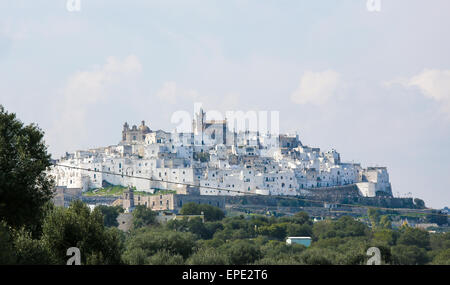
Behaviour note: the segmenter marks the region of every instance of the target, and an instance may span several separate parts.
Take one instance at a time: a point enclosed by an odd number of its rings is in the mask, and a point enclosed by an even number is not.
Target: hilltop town
[[[157,201],[151,201],[151,195],[136,196],[135,201],[157,210],[174,209],[177,200],[173,195],[187,201],[193,196],[220,205],[221,196],[261,195],[266,196],[311,196],[322,190],[332,191],[345,195],[350,188],[352,195],[364,197],[393,197],[387,167],[373,167],[363,168],[360,164],[343,162],[339,153],[335,150],[323,152],[318,148],[303,145],[298,135],[264,133],[247,131],[230,131],[226,120],[207,120],[205,112],[201,109],[195,114],[192,124],[192,132],[184,133],[153,130],[142,121],[139,126],[124,123],[121,141],[116,145],[68,153],[57,161],[49,173],[53,177],[59,190],[65,193],[84,193],[111,185],[127,187],[144,194],[165,193],[165,197]]]

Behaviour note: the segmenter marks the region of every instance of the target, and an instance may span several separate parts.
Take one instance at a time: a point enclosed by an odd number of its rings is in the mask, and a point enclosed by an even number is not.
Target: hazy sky
[[[205,108],[224,112],[228,110],[280,111],[280,131],[298,132],[304,144],[339,151],[343,160],[361,162],[363,166],[383,165],[388,167],[394,194],[411,192],[413,196],[423,198],[428,206],[442,207],[450,204],[450,0],[381,0],[381,11],[369,12],[365,0],[317,0],[311,1],[289,0],[216,0],[143,1],[81,0],[81,11],[67,11],[66,0],[31,1],[1,0],[0,5],[0,104],[27,123],[36,122],[46,133],[46,141],[55,158],[65,151],[116,144],[120,141],[123,122],[138,124],[144,119],[152,129],[174,129],[175,125],[169,122],[173,113],[180,110],[193,112],[194,102],[201,102]]]

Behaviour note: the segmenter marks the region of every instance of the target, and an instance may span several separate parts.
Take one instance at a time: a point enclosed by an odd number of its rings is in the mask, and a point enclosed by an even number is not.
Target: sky
[[[450,0],[373,0],[370,6],[367,0],[226,0],[150,0],[146,1],[82,0],[1,0],[0,5],[0,104],[27,124],[35,122],[45,133],[45,140],[54,159],[67,151],[118,144],[124,122],[138,125],[143,120],[153,129],[173,130],[177,126],[171,117],[179,111],[193,113],[195,103],[201,103],[205,110],[228,111],[279,111],[280,132],[298,133],[303,144],[341,152],[341,160],[359,162],[364,166],[388,166],[394,196],[410,196],[424,199],[427,206],[441,208],[450,204]]]

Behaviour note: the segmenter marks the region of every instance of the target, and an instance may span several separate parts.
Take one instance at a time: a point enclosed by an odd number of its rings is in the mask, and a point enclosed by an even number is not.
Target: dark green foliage
[[[426,231],[420,229],[407,227],[407,228],[402,231],[398,239],[397,244],[411,246],[416,246],[421,248],[428,249],[430,245],[430,240],[429,233]]]
[[[136,206],[132,213],[133,217],[133,228],[136,229],[154,224],[156,223],[156,212],[153,211],[147,207],[143,205],[140,205]]]
[[[181,220],[172,220],[167,223],[167,228],[173,230],[180,232],[190,232],[196,235],[200,238],[204,239],[208,239],[211,238],[213,233],[210,233],[206,227],[205,226],[201,218],[200,217],[196,217],[191,219],[185,218]]]
[[[221,251],[227,255],[229,259],[231,264],[236,265],[242,265],[249,264],[253,263],[261,257],[261,252],[259,248],[253,243],[247,240],[237,240],[227,243],[222,246]]]
[[[264,235],[273,238],[281,240],[285,238],[287,234],[286,227],[287,229],[287,223],[284,223],[280,224],[274,224],[266,226],[262,226],[258,228],[258,234]]]
[[[375,228],[379,226],[380,218],[381,215],[379,210],[371,208],[369,208],[368,213],[369,219],[371,223],[372,228]]]
[[[120,264],[121,243],[120,234],[116,228],[106,229],[103,224],[103,217],[100,211],[96,209],[91,213],[89,208],[79,200],[73,202],[68,209],[56,208],[44,219],[42,241],[47,248],[51,251],[52,259],[58,264],[65,264],[68,259],[66,255],[67,249],[71,247],[75,247],[80,248],[82,264]]]
[[[15,233],[14,243],[15,253],[17,257],[16,264],[29,265],[50,264],[54,264],[57,262],[52,257],[50,248],[46,245],[44,241],[40,239],[32,239],[31,234],[23,229]]]
[[[332,260],[332,264],[338,264],[345,265],[343,264],[354,265],[363,264],[366,257],[366,252],[369,245],[367,237],[363,236],[358,237],[337,237],[322,239],[314,243],[307,251],[318,248],[323,249],[328,249],[333,251],[333,255],[328,255],[327,259]],[[304,262],[308,263],[307,261]]]
[[[0,222],[0,265],[15,264],[16,260],[16,256],[14,250],[13,243],[13,239],[5,222]]]
[[[50,156],[47,152],[47,148],[43,139],[44,133],[34,124],[26,126],[16,118],[15,114],[7,113],[0,104],[0,221],[3,220],[10,226],[17,229],[24,226],[36,236],[40,234],[42,220],[45,214],[44,205],[51,200],[53,193],[52,181],[48,178],[44,172],[51,164]]]
[[[379,227],[383,229],[392,229],[392,224],[389,216],[388,215],[384,215],[380,217]]]
[[[388,229],[380,229],[373,232],[373,237],[372,241],[374,244],[387,246],[391,246],[395,244],[397,239],[399,235],[400,234],[396,231]]]
[[[304,251],[300,256],[301,260],[306,264],[311,265],[332,265],[336,259],[336,254],[333,250],[321,248],[311,248],[311,249]]]
[[[274,264],[275,265],[303,264],[300,258],[300,254],[307,248],[305,246],[296,244],[290,245],[286,245],[286,243],[281,241],[270,240],[266,242],[262,242],[260,246],[263,256],[260,260],[256,262],[257,264],[266,265]]]
[[[433,259],[432,264],[435,265],[450,265],[450,248],[448,248],[438,253]]]
[[[308,224],[301,224],[303,225],[288,223],[286,227],[286,230],[287,236],[312,236],[312,226],[311,226]]]
[[[96,207],[103,215],[104,225],[107,227],[116,227],[119,225],[117,221],[117,216],[118,218],[119,214],[124,212],[123,207],[119,206],[112,206],[100,205]]]
[[[205,204],[199,204],[192,202],[190,202],[183,205],[180,211],[180,214],[185,215],[199,215],[203,212],[206,221],[216,221],[221,220],[224,218],[225,214],[220,208],[213,206]]]
[[[327,220],[315,223],[313,227],[313,234],[315,238],[329,238],[336,237],[359,236],[363,236],[368,234],[369,230],[367,226],[360,222],[355,220],[349,216],[344,216],[335,221],[331,221]]]
[[[196,252],[187,260],[186,264],[195,265],[226,265],[230,264],[230,261],[228,256],[223,254],[219,252],[215,249],[210,247],[206,248],[201,248]]]
[[[184,260],[182,255],[178,254],[174,254],[169,251],[165,250],[162,250],[158,251],[147,259],[148,260],[147,264],[150,265],[182,265],[184,264]]]
[[[425,203],[422,199],[416,198],[414,198],[414,204],[416,208],[422,209],[426,208]]]
[[[448,233],[440,233],[434,234],[430,236],[430,245],[433,250],[439,250],[446,249],[450,249],[450,232],[446,232]]]
[[[126,249],[123,255],[124,262],[128,264],[150,264],[150,257],[162,251],[165,251],[173,255],[179,255],[186,258],[194,252],[196,236],[187,232],[177,232],[161,229],[142,228],[134,233],[134,235],[129,238],[126,243]]]
[[[417,246],[413,245],[408,245],[400,244],[395,246],[391,248],[392,255],[392,259],[394,264],[407,265],[422,265],[427,263],[428,261],[426,250]]]

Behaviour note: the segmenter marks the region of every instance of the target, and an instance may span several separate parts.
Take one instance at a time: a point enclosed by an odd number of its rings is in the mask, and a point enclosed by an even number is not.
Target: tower
[[[194,134],[199,134],[204,131],[205,124],[206,118],[206,113],[202,110],[204,109],[200,108],[199,112],[194,115],[193,126],[193,130]]]
[[[122,137],[122,141],[126,141],[127,132],[129,131],[129,126],[127,122],[125,122],[123,126]]]
[[[129,212],[131,212],[134,207],[134,192],[132,188],[130,187],[128,187],[128,189],[124,191],[123,196],[123,208]]]
[[[204,109],[200,108],[199,112],[194,115],[193,126],[194,140],[199,143],[203,145],[204,144],[204,140],[203,135],[205,129],[206,113],[202,110]]]

